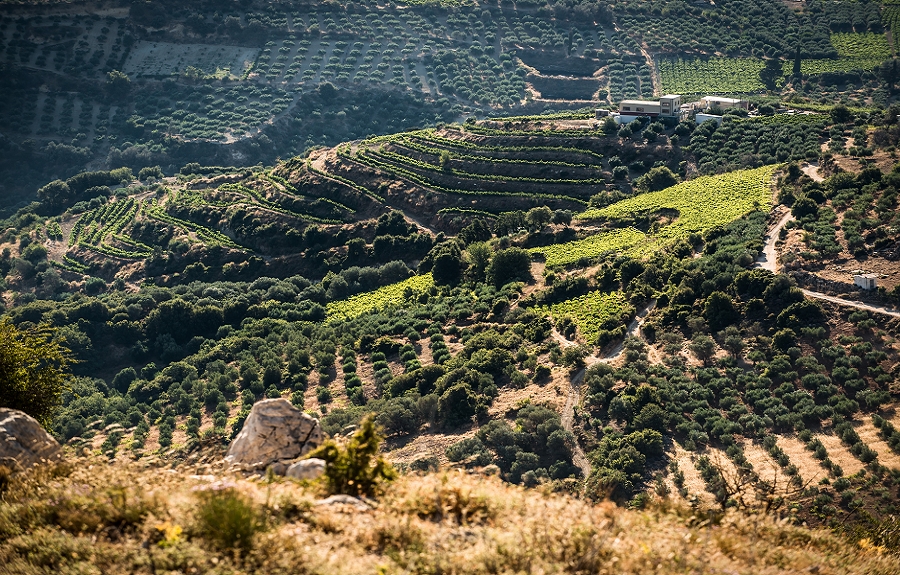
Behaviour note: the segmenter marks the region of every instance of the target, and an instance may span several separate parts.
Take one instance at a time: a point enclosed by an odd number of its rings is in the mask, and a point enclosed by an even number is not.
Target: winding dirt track
[[[755,267],[765,269],[777,274],[777,253],[775,246],[781,230],[787,222],[794,218],[791,214],[787,212],[767,234],[764,238],[764,250],[755,263]],[[900,311],[885,307],[840,298],[811,290],[802,289],[803,293],[808,297],[845,306],[900,318]]]
[[[876,313],[888,315],[894,317],[900,317],[900,311],[882,306],[877,306],[861,302],[848,300],[809,290],[803,289],[803,293],[808,297],[819,299],[848,307],[869,311]]]
[[[585,366],[572,376],[566,402],[563,408],[561,419],[562,426],[571,433],[573,429],[575,406],[581,402],[581,385],[584,379],[587,368],[596,363],[613,361],[623,354],[624,346],[624,339],[602,356],[595,353],[585,359]],[[646,307],[637,314],[627,327],[626,338],[638,335],[641,326],[656,304],[656,300],[652,300]],[[573,451],[573,463],[581,469],[584,479],[589,476],[591,469],[590,463],[576,439]],[[557,332],[554,327],[552,336],[563,348],[577,345]]]
[[[764,238],[764,246],[763,251],[755,263],[755,267],[765,269],[775,273],[777,272],[777,252],[775,246],[778,240],[781,229],[793,218],[792,214],[788,211],[767,234]]]

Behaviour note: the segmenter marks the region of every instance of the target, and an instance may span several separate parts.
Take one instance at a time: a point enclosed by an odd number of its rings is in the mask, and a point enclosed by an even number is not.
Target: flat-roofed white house
[[[859,274],[853,276],[854,284],[864,290],[871,290],[876,289],[877,285],[877,274]]]
[[[700,100],[702,106],[709,108],[717,108],[721,109],[738,108],[749,109],[749,103],[748,101],[735,98],[731,98],[715,96],[706,96]]]
[[[681,114],[681,95],[667,95],[662,97],[658,101],[642,100],[623,100],[619,106],[619,112],[620,116],[677,117]]]

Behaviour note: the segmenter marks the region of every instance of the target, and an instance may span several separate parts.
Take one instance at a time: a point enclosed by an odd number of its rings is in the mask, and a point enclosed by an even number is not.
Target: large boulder
[[[28,468],[43,461],[49,461],[59,457],[61,450],[59,443],[33,418],[22,411],[0,407],[0,464],[14,470],[20,470]]]
[[[295,459],[304,455],[321,445],[324,435],[318,420],[302,412],[284,398],[264,400],[254,404],[240,432],[230,446],[225,459],[232,464],[248,470],[264,469],[274,464]]]

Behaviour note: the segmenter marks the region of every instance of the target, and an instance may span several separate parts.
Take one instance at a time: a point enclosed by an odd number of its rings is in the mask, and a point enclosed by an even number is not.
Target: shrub
[[[511,281],[528,281],[532,280],[530,255],[523,249],[514,247],[502,250],[494,256],[487,271],[488,278],[495,286],[499,287]]]
[[[390,463],[378,454],[380,443],[384,438],[375,423],[374,414],[367,414],[360,422],[358,428],[348,440],[339,442],[335,439],[329,439],[307,456],[311,458],[320,458],[326,461],[326,469],[324,477],[328,490],[332,493],[359,496],[374,496],[381,484],[393,480],[397,475]]]
[[[23,411],[47,426],[60,403],[65,389],[68,367],[72,360],[69,350],[54,338],[55,332],[49,329],[20,330],[6,317],[0,323],[0,407],[6,407]]]
[[[195,533],[224,550],[236,549],[245,552],[250,548],[254,535],[262,531],[265,526],[261,513],[255,509],[250,499],[233,486],[224,484],[215,484],[197,492],[198,505],[195,511]]]

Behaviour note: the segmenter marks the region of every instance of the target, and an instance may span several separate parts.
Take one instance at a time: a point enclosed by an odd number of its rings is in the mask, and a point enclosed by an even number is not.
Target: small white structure
[[[877,274],[860,274],[853,276],[854,284],[864,290],[872,290],[876,289],[877,285]]]
[[[613,113],[612,116],[614,120],[617,124],[622,125],[627,124],[639,118],[639,116],[635,115],[625,115],[617,113]]]
[[[680,116],[681,110],[681,95],[670,95],[661,96],[660,101],[638,100],[624,100],[620,103],[619,112],[621,116],[676,117]]]
[[[713,96],[708,95],[700,100],[702,106],[707,109],[712,108],[718,108],[723,110],[733,108],[742,108],[748,111],[749,107],[749,102],[741,99]]]
[[[596,109],[595,110],[595,119],[600,119],[608,117],[610,115],[610,111],[608,109],[598,108]]]
[[[717,125],[721,125],[724,116],[708,114],[700,113],[695,114],[695,122],[699,125],[707,121],[713,121],[717,123]]]
[[[660,103],[656,101],[642,100],[623,100],[619,105],[621,116],[644,116],[655,117],[659,115],[660,111]]]
[[[680,115],[680,109],[682,104],[682,100],[680,95],[669,94],[661,97],[660,100],[660,115],[669,117]]]

